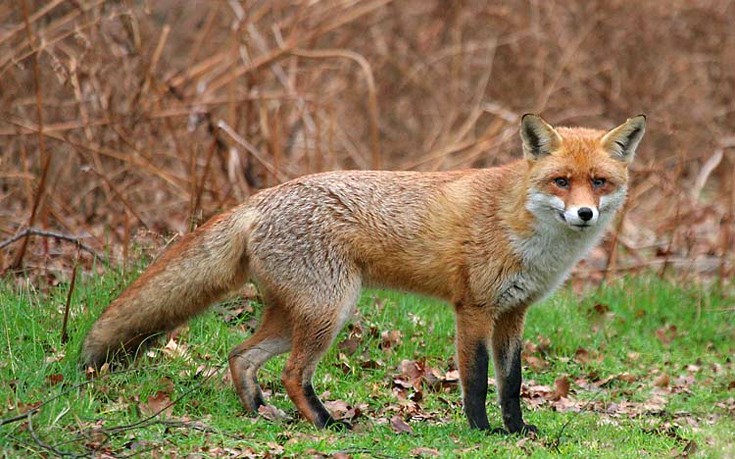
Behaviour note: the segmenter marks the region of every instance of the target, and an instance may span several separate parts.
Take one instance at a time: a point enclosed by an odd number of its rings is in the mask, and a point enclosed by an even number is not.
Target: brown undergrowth
[[[75,262],[89,269],[96,260],[127,263],[136,239],[144,246],[160,235],[185,232],[222,209],[233,205],[257,190],[303,174],[335,169],[372,168],[428,170],[491,166],[518,156],[517,120],[523,112],[539,112],[554,123],[608,128],[641,111],[649,114],[649,130],[634,168],[634,183],[622,219],[605,243],[577,273],[597,281],[620,273],[653,268],[663,275],[675,273],[689,278],[732,278],[735,238],[735,4],[725,1],[636,2],[632,1],[509,2],[460,0],[228,1],[109,1],[17,0],[0,6],[0,270],[28,270],[52,281],[69,278]]]

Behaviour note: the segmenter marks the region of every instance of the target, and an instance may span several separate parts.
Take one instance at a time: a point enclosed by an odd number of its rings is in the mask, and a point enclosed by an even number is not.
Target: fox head
[[[622,205],[627,191],[628,167],[645,132],[646,122],[645,114],[636,116],[608,132],[579,128],[554,128],[536,114],[523,115],[520,133],[522,138],[524,155],[529,163],[529,194],[526,207],[539,220],[563,225],[574,231],[583,231],[607,222]]]

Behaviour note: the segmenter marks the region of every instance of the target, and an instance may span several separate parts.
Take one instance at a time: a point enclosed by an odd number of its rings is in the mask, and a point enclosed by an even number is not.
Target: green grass
[[[0,419],[7,420],[36,406],[34,414],[0,426],[0,449],[6,457],[56,456],[62,453],[89,455],[180,457],[194,452],[194,457],[305,456],[328,457],[342,451],[354,457],[594,457],[670,457],[694,446],[701,457],[730,457],[735,455],[731,432],[735,431],[735,314],[732,300],[705,288],[679,287],[648,277],[629,279],[591,292],[581,298],[565,291],[532,308],[527,318],[524,372],[526,420],[540,427],[539,438],[506,437],[469,430],[461,412],[459,387],[453,383],[400,392],[393,380],[401,377],[401,360],[416,360],[442,377],[453,368],[453,320],[451,308],[435,300],[389,292],[365,292],[357,319],[336,341],[342,342],[352,333],[352,350],[334,345],[322,361],[313,382],[326,401],[343,401],[362,410],[353,432],[318,431],[299,417],[281,387],[279,375],[285,358],[273,359],[261,372],[260,379],[271,404],[288,413],[294,420],[271,421],[245,414],[223,370],[229,350],[248,336],[248,326],[259,313],[259,304],[234,316],[231,312],[243,304],[220,305],[195,320],[176,337],[177,352],[154,351],[125,371],[88,380],[77,364],[80,344],[93,320],[130,277],[115,273],[79,280],[73,294],[69,343],[61,344],[60,333],[68,286],[60,286],[43,293],[11,279],[0,284],[0,381]],[[571,381],[571,394],[560,402],[543,399],[545,385],[552,390],[558,378]],[[172,413],[150,417],[147,409],[157,408],[149,399],[174,400]],[[389,421],[396,414],[411,426],[413,433],[395,433]],[[501,424],[493,391],[487,404],[492,424]],[[383,346],[381,333],[399,329],[402,337]]]

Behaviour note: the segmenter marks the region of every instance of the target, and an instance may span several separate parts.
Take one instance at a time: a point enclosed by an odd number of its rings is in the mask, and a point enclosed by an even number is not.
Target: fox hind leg
[[[229,364],[234,385],[243,406],[250,412],[257,413],[259,408],[265,404],[261,389],[257,379],[257,372],[264,363],[277,355],[287,352],[291,349],[291,329],[283,310],[275,303],[266,307],[259,327],[251,337],[233,349],[229,356]]]
[[[323,355],[327,351],[340,330],[353,311],[359,295],[359,284],[347,289],[339,301],[331,303],[337,307],[326,309],[318,307],[310,307],[299,309],[310,313],[304,315],[294,322],[293,337],[293,350],[287,361],[282,376],[282,381],[289,396],[303,416],[319,428],[327,427],[342,430],[351,428],[348,424],[334,419],[324,406],[317,396],[312,384],[312,378],[317,364]]]

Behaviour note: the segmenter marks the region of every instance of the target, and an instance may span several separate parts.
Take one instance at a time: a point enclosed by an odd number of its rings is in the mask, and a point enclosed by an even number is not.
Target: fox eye
[[[602,178],[593,178],[592,181],[593,188],[599,188],[603,187],[606,183],[606,179]]]
[[[565,189],[569,187],[569,180],[566,178],[562,177],[558,177],[553,180],[553,181],[556,186],[560,188]]]

